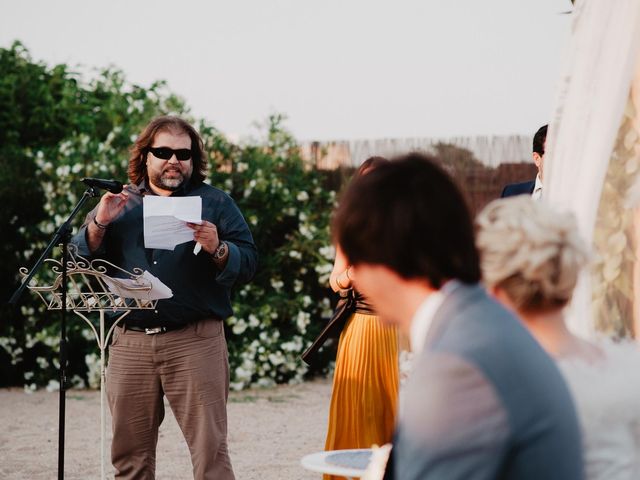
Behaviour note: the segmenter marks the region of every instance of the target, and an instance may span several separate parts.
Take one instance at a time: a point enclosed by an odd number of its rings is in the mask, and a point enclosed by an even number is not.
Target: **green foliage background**
[[[19,284],[18,267],[32,265],[84,191],[79,179],[86,176],[126,179],[128,148],[149,119],[161,114],[178,114],[193,122],[202,134],[211,157],[210,182],[231,194],[249,223],[261,256],[258,274],[249,285],[239,286],[234,297],[234,315],[227,322],[233,388],[257,384],[263,385],[301,380],[308,370],[297,358],[331,313],[331,299],[327,286],[333,255],[328,228],[330,214],[334,206],[336,178],[305,167],[294,139],[282,128],[283,117],[273,114],[261,129],[262,137],[249,145],[234,145],[212,126],[191,117],[184,101],[171,93],[162,81],[145,88],[128,83],[121,71],[112,68],[99,71],[88,81],[63,64],[51,67],[33,60],[20,42],[0,51],[0,223],[4,227],[0,276],[3,298],[7,299]],[[28,291],[22,296],[20,309],[3,305],[0,317],[0,386],[23,384],[28,390],[43,385],[56,386],[59,314],[46,311]],[[96,385],[98,379],[97,348],[89,327],[73,315],[69,323],[69,376],[74,386]],[[327,354],[316,371],[324,371],[330,359]],[[38,277],[42,283],[50,279],[45,272]],[[79,225],[85,211],[75,219]]]

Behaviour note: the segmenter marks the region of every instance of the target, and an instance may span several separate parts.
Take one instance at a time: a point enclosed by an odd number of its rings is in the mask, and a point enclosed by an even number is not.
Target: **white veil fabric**
[[[599,215],[612,206],[600,205],[612,162],[612,156],[620,141],[627,149],[626,157],[640,153],[640,138],[628,132],[621,137],[625,116],[637,127],[638,116],[630,99],[631,85],[639,70],[640,36],[640,0],[584,0],[577,1],[569,44],[556,96],[547,144],[544,171],[544,199],[559,210],[572,211],[576,216],[581,235],[593,247],[596,259],[601,259],[606,249],[594,243],[597,239],[596,225]],[[595,283],[590,272],[583,272],[567,315],[568,325],[575,333],[585,337],[594,337],[600,325],[591,313]],[[628,260],[628,255],[620,254],[612,262]],[[633,279],[627,279],[624,290],[632,289]],[[626,177],[635,179],[635,169]],[[630,195],[635,188],[626,184]]]

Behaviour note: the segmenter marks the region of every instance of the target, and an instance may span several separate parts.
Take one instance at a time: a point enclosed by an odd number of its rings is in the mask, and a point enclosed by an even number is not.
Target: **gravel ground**
[[[320,479],[320,475],[304,470],[300,465],[301,456],[323,450],[331,388],[330,380],[319,380],[298,385],[230,393],[228,406],[229,426],[229,445],[232,462],[238,480],[255,480]],[[0,389],[0,478],[5,480],[18,479],[54,479],[57,474],[58,412],[58,393],[42,391],[29,394],[17,389]],[[71,390],[67,392],[66,410],[65,479],[95,479],[100,477],[100,397],[97,391]],[[192,479],[188,449],[170,408],[166,404],[166,417],[161,427],[157,451],[157,479]],[[107,478],[113,478],[113,471],[108,461]],[[110,430],[110,417],[106,429]]]

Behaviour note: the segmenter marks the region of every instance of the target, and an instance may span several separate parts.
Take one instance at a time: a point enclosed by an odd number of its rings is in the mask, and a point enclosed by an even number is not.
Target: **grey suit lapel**
[[[454,316],[468,305],[478,300],[481,296],[485,295],[484,289],[477,284],[468,285],[460,282],[445,298],[443,302],[434,315],[431,325],[427,333],[424,345],[426,350],[438,340],[446,330],[450,323],[448,320]]]

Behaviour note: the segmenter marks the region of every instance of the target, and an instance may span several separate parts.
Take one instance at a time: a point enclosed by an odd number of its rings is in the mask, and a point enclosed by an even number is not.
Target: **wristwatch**
[[[226,242],[222,241],[221,241],[218,246],[214,251],[212,254],[213,259],[215,260],[219,260],[223,258],[224,258],[228,251],[228,246]]]

